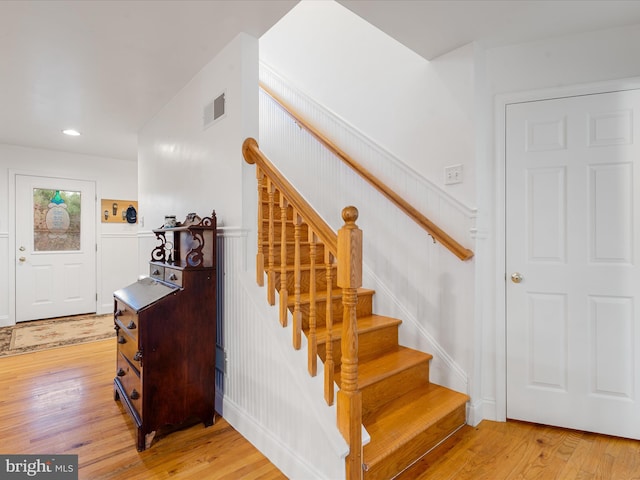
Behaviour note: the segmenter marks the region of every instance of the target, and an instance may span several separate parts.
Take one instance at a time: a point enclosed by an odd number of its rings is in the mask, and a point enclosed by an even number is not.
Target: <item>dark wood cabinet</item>
[[[114,381],[114,397],[123,403],[132,418],[137,430],[136,448],[140,451],[148,448],[157,432],[200,421],[209,427],[214,421],[216,321],[216,260],[215,255],[216,219],[214,211],[211,216],[202,219],[194,214],[188,215],[185,221],[175,227],[154,230],[159,245],[152,252],[149,264],[150,273],[133,284],[114,292],[114,320],[117,337],[116,375]]]

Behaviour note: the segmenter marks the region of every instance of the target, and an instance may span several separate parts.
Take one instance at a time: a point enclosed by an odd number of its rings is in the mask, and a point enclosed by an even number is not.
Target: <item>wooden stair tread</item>
[[[470,398],[466,395],[435,384],[431,383],[415,389],[403,396],[391,401],[362,420],[371,438],[371,442],[364,447],[364,463],[371,467],[407,444],[414,438],[460,407],[464,406]]]
[[[422,362],[428,362],[433,357],[430,354],[400,346],[395,347],[397,348],[386,351],[381,355],[361,361],[358,366],[358,388],[361,389],[390,377],[396,373],[407,369]],[[338,371],[336,377],[338,380],[340,376]]]
[[[357,288],[357,296],[373,295],[375,292],[374,290],[363,288]],[[321,290],[316,292],[316,301],[318,302],[325,301],[327,297],[327,293],[326,290]],[[288,297],[287,306],[291,307],[295,306],[295,295],[293,292],[289,292]],[[300,303],[305,304],[310,302],[310,293],[301,293],[300,298]],[[339,289],[333,289],[331,295],[332,299],[336,299],[341,298],[342,294],[342,289],[338,288]]]
[[[358,329],[358,334],[359,334],[395,325],[399,325],[403,322],[396,318],[373,314],[372,315],[361,317],[357,319]],[[319,345],[326,343],[327,331],[327,327],[323,325],[317,328],[316,333],[317,342]],[[339,340],[342,336],[342,322],[340,318],[338,322],[334,321],[332,332],[332,340]]]

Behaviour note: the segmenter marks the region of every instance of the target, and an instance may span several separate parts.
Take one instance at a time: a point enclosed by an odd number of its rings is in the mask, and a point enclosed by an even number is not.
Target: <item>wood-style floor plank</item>
[[[397,480],[592,480],[640,480],[640,441],[514,421],[502,422],[483,421],[477,428],[466,426],[432,453],[399,476]]]
[[[112,384],[115,365],[116,346],[113,339],[9,357],[0,357],[0,454],[77,454],[79,458],[79,478],[89,480],[145,480],[169,478],[183,480],[266,480],[285,479],[284,475],[221,417],[209,429],[200,424],[163,436],[143,453],[135,450],[135,431],[131,421],[119,402],[114,402]],[[435,452],[406,471],[399,480],[640,480],[640,442],[636,441],[520,422],[483,422],[477,428],[464,427]]]
[[[222,418],[217,417],[214,425],[207,428],[200,424],[163,436],[144,452],[137,452],[133,424],[120,403],[113,400],[113,377],[115,369],[116,343],[110,340],[58,348],[50,350],[0,358],[0,453],[8,454],[77,454],[79,461],[79,478],[89,480],[112,479],[141,480],[175,478],[188,480],[221,479],[234,479],[277,480],[287,478]]]

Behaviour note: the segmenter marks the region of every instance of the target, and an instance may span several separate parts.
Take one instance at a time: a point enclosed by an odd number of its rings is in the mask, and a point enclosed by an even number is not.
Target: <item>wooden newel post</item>
[[[346,480],[362,479],[362,440],[361,436],[362,420],[362,402],[361,393],[358,388],[358,343],[356,310],[357,302],[357,290],[362,284],[362,232],[355,223],[358,217],[358,211],[354,206],[344,207],[342,217],[345,222],[344,226],[338,231],[337,254],[338,261],[337,280],[338,286],[342,288],[343,316],[341,375],[341,387],[337,395],[337,405],[338,427],[350,447],[350,452],[346,460]]]

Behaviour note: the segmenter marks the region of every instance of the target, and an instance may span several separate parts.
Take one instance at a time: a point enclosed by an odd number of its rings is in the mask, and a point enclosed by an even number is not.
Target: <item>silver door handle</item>
[[[523,278],[523,277],[520,273],[516,272],[514,272],[511,276],[511,278],[512,282],[517,284],[522,282]]]
[[[26,257],[19,257],[19,261],[21,262],[25,262],[26,261]]]

